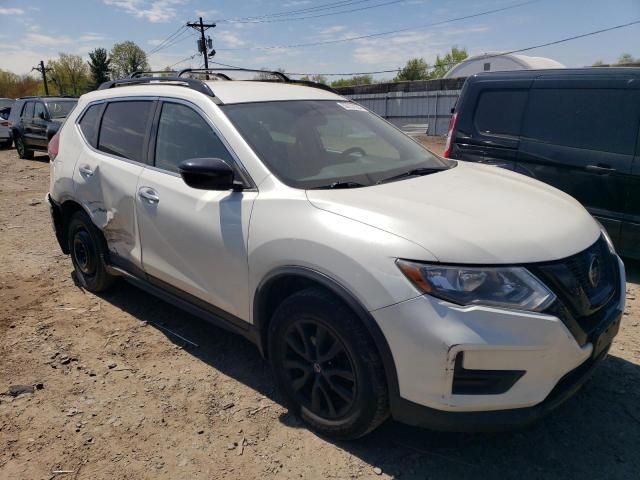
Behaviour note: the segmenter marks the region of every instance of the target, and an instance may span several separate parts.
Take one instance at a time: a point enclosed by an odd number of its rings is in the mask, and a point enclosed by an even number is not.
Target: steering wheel
[[[342,160],[351,155],[356,154],[360,154],[361,158],[367,155],[366,151],[365,151],[360,147],[352,147],[343,151],[340,155],[340,160]]]

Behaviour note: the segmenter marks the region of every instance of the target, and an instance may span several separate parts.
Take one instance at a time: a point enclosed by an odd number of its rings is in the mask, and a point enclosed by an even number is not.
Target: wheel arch
[[[391,350],[382,331],[372,316],[347,288],[332,278],[322,273],[306,267],[294,266],[276,268],[263,278],[256,290],[253,303],[253,324],[258,337],[258,346],[263,356],[267,356],[268,349],[267,345],[269,324],[277,306],[286,298],[296,292],[311,287],[317,287],[328,291],[342,301],[356,315],[371,337],[383,363],[387,384],[391,398],[396,397],[399,393],[397,374]]]
[[[68,230],[69,222],[74,213],[81,211],[85,213],[89,217],[99,233],[101,238],[106,248],[107,245],[106,240],[102,231],[95,223],[91,214],[82,204],[72,199],[68,199],[58,204],[52,203],[53,216],[57,239],[64,254],[69,254],[68,237]],[[59,231],[58,226],[57,222],[59,222]]]

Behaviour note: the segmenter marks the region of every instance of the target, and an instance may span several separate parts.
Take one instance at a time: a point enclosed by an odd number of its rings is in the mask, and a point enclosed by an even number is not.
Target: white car
[[[396,128],[355,103],[325,89],[299,85],[281,75],[274,81],[231,81],[227,71],[206,82],[187,77],[141,78],[110,82],[82,98],[50,145],[51,179],[49,199],[55,231],[63,252],[70,253],[77,276],[88,290],[100,293],[120,277],[189,311],[251,339],[270,362],[276,382],[289,407],[317,431],[338,438],[357,438],[373,429],[390,415],[401,422],[437,429],[465,431],[499,430],[531,423],[574,393],[606,354],[619,326],[625,299],[625,270],[601,226],[571,197],[538,181],[498,168],[448,160],[432,154]]]
[[[15,101],[12,99],[4,98],[0,98],[0,148],[10,148],[12,144],[12,138],[9,117],[11,109]]]

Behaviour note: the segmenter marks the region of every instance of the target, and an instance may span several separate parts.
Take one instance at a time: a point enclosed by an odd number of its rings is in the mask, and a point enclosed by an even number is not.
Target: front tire
[[[81,210],[72,215],[69,224],[67,235],[69,250],[77,278],[81,285],[90,292],[97,293],[107,290],[113,284],[115,277],[107,272],[105,260],[107,252],[99,232],[87,214]]]
[[[16,149],[20,159],[29,159],[29,160],[34,158],[34,151],[27,148],[22,136],[18,136],[15,140]]]
[[[313,429],[319,433],[337,439],[353,439],[361,437],[373,430],[389,416],[389,402],[382,361],[368,333],[357,317],[345,304],[329,293],[320,289],[311,288],[294,294],[283,301],[274,313],[269,330],[269,357],[277,384],[291,410],[298,415]]]

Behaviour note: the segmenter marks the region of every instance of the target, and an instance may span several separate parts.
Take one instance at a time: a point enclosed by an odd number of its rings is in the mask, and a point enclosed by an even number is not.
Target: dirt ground
[[[121,284],[111,293],[99,296],[86,293],[73,282],[71,261],[59,251],[50,224],[44,198],[48,188],[48,162],[43,155],[32,161],[19,160],[13,151],[0,151],[0,393],[17,384],[40,386],[34,393],[19,395],[0,394],[0,479],[103,479],[400,478],[404,479],[517,478],[640,478],[640,264],[628,262],[627,309],[622,328],[606,361],[580,393],[546,419],[524,431],[490,435],[441,434],[408,427],[389,421],[365,439],[353,442],[330,442],[308,431],[282,407],[267,367],[253,346],[241,338],[211,326],[127,284]],[[193,346],[167,332],[173,331],[200,346]]]

